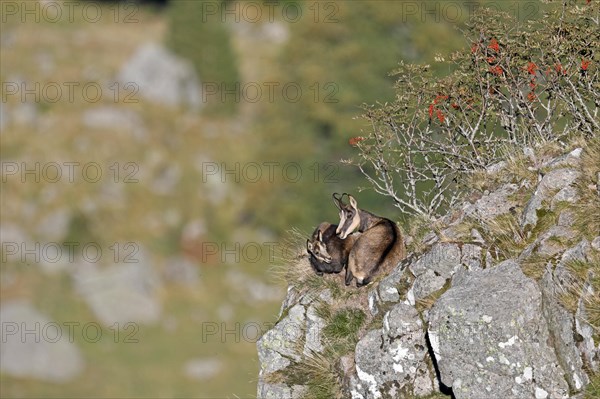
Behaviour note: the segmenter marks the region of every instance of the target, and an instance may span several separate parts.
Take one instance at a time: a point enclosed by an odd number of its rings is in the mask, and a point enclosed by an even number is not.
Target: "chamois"
[[[389,219],[377,216],[367,211],[358,208],[357,202],[352,196],[348,195],[349,203],[344,205],[342,198],[344,197],[334,192],[333,197],[335,205],[339,210],[340,222],[335,232],[340,239],[344,239],[355,230],[360,231],[361,235],[354,244],[349,255],[344,284],[349,285],[355,277],[357,287],[369,284],[374,276],[380,269],[389,270],[398,264],[400,260],[405,258],[405,249],[402,236],[397,225]]]
[[[354,243],[360,234],[353,234],[344,239],[342,239],[336,235],[337,225],[333,225],[327,222],[322,222],[315,230],[311,238],[307,240],[307,251],[312,265],[318,275],[323,275],[323,273],[338,273],[346,267],[350,251]]]

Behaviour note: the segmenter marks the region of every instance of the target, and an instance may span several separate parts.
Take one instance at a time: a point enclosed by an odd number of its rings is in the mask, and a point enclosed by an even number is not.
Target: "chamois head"
[[[360,226],[360,216],[356,200],[349,194],[345,193],[340,196],[337,192],[332,195],[335,204],[339,211],[340,221],[336,230],[336,234],[342,239],[344,239]],[[346,205],[343,201],[344,196],[347,196],[349,203]]]
[[[323,241],[322,232],[318,231],[317,237],[312,241],[309,239],[307,239],[307,250],[309,254],[316,258],[319,262],[330,264],[332,261],[332,257],[327,250],[326,245]]]

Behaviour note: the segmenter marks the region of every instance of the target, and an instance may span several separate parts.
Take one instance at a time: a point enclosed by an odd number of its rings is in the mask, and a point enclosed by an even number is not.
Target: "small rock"
[[[266,383],[261,379],[259,379],[258,387],[257,398],[264,399],[301,399],[305,398],[307,393],[307,389],[305,386],[295,385],[291,386],[291,387],[284,384],[272,384]]]
[[[506,184],[495,191],[484,195],[472,205],[467,207],[465,210],[465,216],[473,215],[480,218],[492,219],[500,215],[507,213],[518,204],[515,200],[510,199],[510,196],[518,190],[518,186],[514,184]]]
[[[378,287],[378,297],[380,301],[385,302],[397,302],[401,299],[398,287],[406,278],[403,268],[396,267],[389,275],[382,279]]]
[[[527,226],[532,225],[530,226],[535,226],[538,220],[537,211],[541,208],[543,199],[541,196],[534,194],[529,200],[524,208],[521,220],[521,226],[523,229]]]
[[[124,130],[131,133],[132,137],[138,140],[144,140],[147,136],[146,128],[140,115],[135,111],[115,106],[98,106],[84,111],[82,118],[83,124],[87,129],[102,130],[114,130],[119,131]]]
[[[600,251],[600,236],[594,238],[591,244],[592,248],[593,248],[597,251]]]
[[[410,265],[409,268],[416,277],[428,271],[433,273],[444,278],[450,278],[460,266],[461,262],[461,253],[458,245],[447,243],[437,243],[428,251],[415,262]]]
[[[537,164],[537,160],[534,149],[530,147],[524,147],[523,149],[523,153],[526,157],[530,159],[530,160],[534,165]]]
[[[32,103],[25,102],[19,104],[12,109],[12,114],[11,119],[17,124],[27,126],[33,126],[37,124],[38,118],[38,111],[36,105]]]
[[[139,90],[139,95],[153,102],[169,106],[176,106],[187,105],[193,110],[199,110],[201,106],[201,92],[199,82],[193,67],[190,63],[176,56],[157,43],[148,43],[139,47],[133,55],[121,69],[118,75],[118,80],[124,84],[134,83]]]
[[[286,295],[283,301],[278,314],[278,318],[280,319],[285,311],[289,310],[293,305],[297,304],[299,296],[299,294],[297,290],[291,285],[287,287],[287,290]]]
[[[534,253],[547,258],[552,257],[566,248],[556,239],[562,238],[568,240],[575,238],[575,233],[567,227],[561,226],[554,226],[541,235],[519,255],[519,260],[523,260],[534,254]]]
[[[62,207],[49,213],[40,219],[36,227],[36,231],[40,238],[45,241],[48,242],[62,243],[67,234],[72,215],[70,210],[66,207]]]
[[[436,242],[439,241],[439,237],[437,236],[435,232],[432,231],[428,233],[423,237],[422,242],[425,245],[431,245]]]
[[[504,169],[507,165],[507,162],[505,161],[501,161],[487,167],[485,171],[489,174],[495,174],[499,172]]]
[[[556,191],[569,186],[580,176],[580,172],[574,169],[562,168],[564,169],[555,169],[544,175],[537,188],[534,194],[526,205],[522,216],[521,225],[522,229],[529,225],[536,226],[538,219],[537,212],[541,207],[544,200],[548,200],[549,195]],[[567,191],[561,195],[567,197],[570,193]]]
[[[412,291],[414,296],[415,301],[418,301],[441,289],[445,284],[447,279],[439,275],[436,275],[433,270],[428,270],[418,276],[417,276],[412,287]]]
[[[461,249],[461,263],[466,266],[467,270],[479,270],[483,268],[481,262],[481,256],[482,250],[481,246],[470,244],[464,244]]]
[[[27,303],[19,301],[3,301],[0,311],[0,317],[2,321],[2,351],[0,351],[0,368],[1,372],[14,377],[25,378],[30,378],[57,383],[65,383],[73,380],[82,373],[84,366],[84,360],[79,350],[74,343],[70,342],[69,334],[63,331],[64,326],[51,320]]]
[[[354,369],[355,365],[354,358],[352,355],[345,355],[340,358],[339,365],[340,370],[342,371],[344,375],[348,375],[352,373]]]
[[[368,305],[371,315],[377,315],[379,312],[379,306],[378,306],[381,301],[377,290],[372,288],[369,292],[368,297]]]
[[[563,202],[575,203],[579,198],[576,187],[568,186],[559,191],[553,198],[552,200],[550,209],[553,211],[556,209],[558,203]]]
[[[323,348],[321,340],[321,332],[326,326],[325,320],[318,316],[316,310],[315,305],[311,304],[308,308],[306,314],[306,326],[305,343],[303,353],[306,356],[310,356],[314,352],[322,352]]]
[[[483,238],[481,234],[477,229],[473,228],[471,231],[471,236],[474,242],[481,244],[485,244],[485,240]]]
[[[582,148],[576,148],[568,154],[559,157],[551,160],[543,164],[542,167],[548,167],[553,168],[573,166],[577,165],[580,161],[580,157],[583,150]]]
[[[221,371],[222,367],[222,361],[216,358],[198,358],[196,359],[192,359],[186,362],[184,366],[184,374],[189,378],[196,380],[208,380],[214,377]]]
[[[196,286],[199,280],[198,265],[190,259],[184,256],[178,256],[167,259],[163,273],[164,278],[167,281],[192,287]]]
[[[573,226],[575,222],[575,216],[573,212],[568,210],[565,210],[560,213],[557,223],[557,225],[562,227],[566,227],[568,228]]]
[[[578,170],[570,168],[561,168],[559,169],[554,169],[544,175],[542,179],[539,184],[538,191],[542,191],[545,195],[546,194],[553,191],[559,190],[570,185],[580,176],[580,172]]]
[[[121,325],[130,322],[135,322],[151,324],[158,321],[163,310],[158,295],[158,291],[160,287],[160,281],[151,264],[138,251],[138,255],[143,259],[134,259],[139,263],[124,263],[102,268],[94,267],[89,269],[79,270],[74,275],[76,289],[88,304],[94,313],[104,325],[111,326],[117,323]]]

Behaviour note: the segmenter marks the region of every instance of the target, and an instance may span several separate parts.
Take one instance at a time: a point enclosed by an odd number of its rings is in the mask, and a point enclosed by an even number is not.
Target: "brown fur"
[[[349,255],[348,264],[346,271],[346,286],[356,277],[358,287],[368,284],[380,270],[388,271],[397,265],[406,255],[403,238],[397,225],[389,219],[377,216],[371,213],[358,208],[356,200],[352,196],[348,196],[350,204],[343,204],[341,199],[334,197],[334,201],[340,210],[341,223],[337,230],[341,238],[347,236],[355,229],[362,233],[354,245]]]
[[[310,240],[307,240],[307,251],[309,255],[310,261],[317,274],[321,275],[324,273],[338,273],[344,269],[348,262],[349,254],[355,242],[360,234],[354,234],[349,236],[343,240],[334,233],[338,226],[323,221],[315,230]]]

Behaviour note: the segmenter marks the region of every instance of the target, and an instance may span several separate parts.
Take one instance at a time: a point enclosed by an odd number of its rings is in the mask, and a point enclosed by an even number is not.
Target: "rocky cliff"
[[[528,151],[493,167],[473,180],[474,192],[464,204],[439,221],[415,226],[405,238],[411,253],[394,270],[364,288],[344,287],[342,275],[317,276],[312,272],[305,256],[300,255],[287,270],[289,286],[277,323],[257,342],[260,367],[258,398],[401,398],[424,397],[487,398],[544,398],[593,397],[598,394],[600,357],[600,147],[596,139],[593,144],[583,143],[563,155],[548,150]]]

